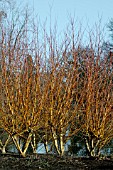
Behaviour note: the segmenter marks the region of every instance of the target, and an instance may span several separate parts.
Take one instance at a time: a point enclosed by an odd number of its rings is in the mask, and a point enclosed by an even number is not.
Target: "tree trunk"
[[[99,140],[89,137],[91,138],[86,138],[86,147],[88,152],[88,156],[93,157],[98,156],[100,150],[98,144],[99,144]],[[95,140],[95,144],[94,141],[94,139]]]
[[[57,134],[56,133],[52,127],[52,133],[54,141],[54,143],[56,150],[59,155],[61,155],[61,153],[59,149],[58,140]]]
[[[61,133],[60,134],[60,144],[61,156],[65,155],[64,154],[65,149],[64,138],[64,130],[62,118],[60,120]]]
[[[63,136],[64,137],[63,133],[62,132],[60,135],[60,143],[61,155],[62,157],[64,155],[65,147]]]
[[[5,140],[5,144],[2,143],[2,141],[0,141],[1,146],[0,149],[3,155],[4,154],[6,153],[6,146],[7,146],[10,139],[10,135],[8,135],[8,137],[6,141]]]
[[[47,139],[44,143],[45,151],[46,149],[46,153],[47,155],[49,151]]]
[[[34,132],[32,138],[33,136],[32,140],[33,138],[33,141],[31,141],[31,146],[33,150],[34,155],[37,151],[36,136]]]
[[[32,133],[29,133],[27,140],[25,143],[24,149],[22,152],[22,149],[19,143],[19,139],[18,141],[19,137],[19,136],[16,135],[12,136],[12,138],[17,149],[20,153],[22,157],[25,157],[26,155],[27,150],[31,141]]]

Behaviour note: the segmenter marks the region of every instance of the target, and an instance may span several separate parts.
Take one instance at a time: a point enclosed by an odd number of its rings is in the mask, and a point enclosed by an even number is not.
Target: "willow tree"
[[[96,56],[93,51],[92,49],[90,53],[88,53],[87,58],[84,62],[85,62],[86,71],[84,81],[84,94],[83,96],[84,100],[83,105],[84,113],[83,111],[84,117],[84,124],[83,133],[85,138],[87,150],[90,156],[95,156],[100,154],[100,152],[101,148],[110,141],[113,137],[113,74],[111,70],[112,68],[112,56],[108,64],[108,59],[107,61],[108,56],[105,56],[104,53],[99,54],[101,55]]]
[[[80,77],[80,74],[78,60],[78,54],[72,45],[74,40],[66,36],[64,37],[62,48],[58,48],[57,43],[58,45],[58,43],[55,38],[54,39],[55,35],[51,33],[50,37],[47,40],[46,45],[48,42],[49,52],[49,60],[47,66],[46,64],[47,69],[45,83],[46,89],[46,99],[43,110],[44,108],[45,128],[47,128],[48,129],[46,134],[50,136],[50,138],[47,138],[47,142],[51,141],[52,145],[56,152],[60,155],[64,155],[65,151],[65,146],[67,142],[73,135],[77,134],[80,129],[79,122],[79,117],[82,112],[81,113],[82,98],[82,81]],[[70,57],[72,58],[72,62],[70,62]],[[79,87],[80,85],[81,87],[80,89]],[[73,30],[72,33],[73,35]]]
[[[35,143],[31,140],[35,137],[34,132],[40,127],[41,123],[40,115],[42,107],[41,99],[42,97],[40,86],[41,87],[40,81],[41,77],[39,65],[38,60],[39,60],[35,50],[34,49],[34,45],[36,48],[36,44],[37,38],[35,42],[35,40],[29,39],[29,34],[28,27],[31,27],[28,23],[28,18],[27,13],[22,24],[16,24],[20,22],[19,18],[17,18],[14,25],[2,25],[2,40],[1,47],[2,45],[1,65],[2,69],[0,71],[0,76],[1,94],[0,98],[1,100],[0,107],[1,105],[0,112],[0,125],[3,130],[8,134],[13,141],[18,150],[22,156],[25,156],[29,146],[32,142],[33,149]],[[34,64],[33,57],[28,53],[30,49],[33,56],[35,52],[35,62]],[[38,33],[36,32],[32,32],[35,37]],[[32,47],[30,46],[32,42]],[[36,145],[35,150],[36,152]]]

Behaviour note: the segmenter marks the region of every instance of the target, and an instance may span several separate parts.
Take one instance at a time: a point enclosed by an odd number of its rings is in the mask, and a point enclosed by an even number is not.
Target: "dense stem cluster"
[[[79,132],[81,132],[83,138],[90,156],[94,156],[99,154],[101,148],[113,138],[113,56],[108,54],[106,55],[102,50],[100,42],[93,43],[89,35],[89,42],[87,47],[84,47],[81,42],[80,31],[75,34],[74,22],[70,22],[71,29],[66,32],[59,44],[57,37],[57,32],[51,30],[49,35],[46,31],[46,28],[41,29],[33,23],[30,28],[29,20],[26,15],[25,19],[21,25],[19,22],[19,18],[12,24],[1,25],[2,34],[1,39],[0,64],[0,124],[1,134],[5,136],[5,142],[0,139],[0,150],[4,153],[7,145],[13,142],[17,149],[24,158],[30,146],[35,154],[39,142],[43,143],[47,152],[55,152],[63,156],[65,152],[65,146],[68,141]],[[96,47],[96,43],[97,43],[98,49]]]

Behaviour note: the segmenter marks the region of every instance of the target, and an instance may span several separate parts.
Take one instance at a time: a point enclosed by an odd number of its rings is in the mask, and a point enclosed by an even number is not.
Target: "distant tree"
[[[0,0],[0,23],[4,20],[2,19],[7,17],[7,4],[9,8],[10,6],[11,8],[11,6],[13,2],[13,0]],[[3,6],[3,7],[2,8],[2,6]]]
[[[68,147],[68,151],[70,154],[79,156],[79,152],[82,151],[83,154],[81,155],[86,155],[85,146],[83,137],[81,132],[79,132],[79,134],[78,132],[76,136],[72,136],[72,138],[70,140],[70,145]]]
[[[113,41],[113,19],[111,19],[108,24],[108,28],[110,33],[111,41],[112,43]]]
[[[104,42],[102,46],[102,47],[105,52],[105,53],[109,54],[110,51],[113,51],[113,19],[111,19],[107,25],[107,28],[109,32],[109,37],[108,41]]]

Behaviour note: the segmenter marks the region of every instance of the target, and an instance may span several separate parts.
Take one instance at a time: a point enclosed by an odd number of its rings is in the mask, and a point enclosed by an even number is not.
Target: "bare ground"
[[[25,158],[20,157],[19,155],[14,155],[8,154],[6,155],[0,155],[0,170],[113,170],[113,159],[109,158],[108,158],[101,160],[97,159],[81,158],[77,158],[69,156],[62,157],[55,155],[47,155],[43,154],[29,155]]]

